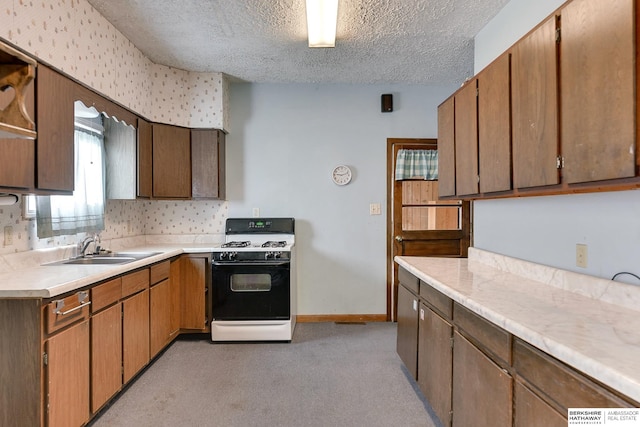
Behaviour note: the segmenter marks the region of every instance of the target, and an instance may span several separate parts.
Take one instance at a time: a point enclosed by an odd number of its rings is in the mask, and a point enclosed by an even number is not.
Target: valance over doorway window
[[[430,180],[438,180],[438,150],[399,149],[397,153],[395,173],[395,180],[419,179]]]

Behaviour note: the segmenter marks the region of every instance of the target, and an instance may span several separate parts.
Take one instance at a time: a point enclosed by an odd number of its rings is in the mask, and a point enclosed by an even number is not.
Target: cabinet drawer
[[[451,299],[425,282],[420,280],[420,297],[444,317],[451,320],[453,313],[453,303]]]
[[[507,365],[511,365],[511,334],[479,316],[457,303],[454,303],[454,321],[456,325],[470,337],[474,339],[476,345],[498,358]]]
[[[54,300],[47,304],[45,316],[47,320],[46,329],[47,333],[50,334],[66,326],[81,320],[87,319],[89,315],[89,306],[91,302],[88,291],[81,291],[62,299]]]
[[[400,265],[398,268],[398,277],[399,283],[401,283],[408,289],[417,295],[419,292],[419,279]]]
[[[96,312],[118,301],[122,295],[122,278],[117,278],[94,287],[91,291],[92,313]]]
[[[565,365],[534,347],[516,338],[514,345],[514,367],[517,375],[525,380],[535,389],[542,390],[541,395],[546,395],[552,401],[548,402],[563,414],[569,408],[633,407],[637,405],[627,402],[600,386],[584,375]]]
[[[170,267],[170,261],[169,260],[155,264],[150,267],[150,285],[156,284],[169,277]]]
[[[122,296],[123,298],[136,293],[140,291],[149,287],[149,269],[148,268],[132,273],[126,275],[122,277]]]

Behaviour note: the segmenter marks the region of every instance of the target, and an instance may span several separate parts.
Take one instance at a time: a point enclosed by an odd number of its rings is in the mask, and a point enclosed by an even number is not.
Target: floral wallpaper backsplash
[[[128,237],[148,235],[171,235],[220,236],[224,235],[224,223],[228,215],[228,204],[224,201],[177,201],[155,200],[148,201],[136,200],[108,200],[105,209],[105,230],[100,233],[103,242]],[[49,239],[37,239],[36,219],[24,219],[22,211],[22,200],[17,204],[9,206],[0,206],[0,255],[39,249],[55,248],[75,244],[86,235],[59,236]],[[4,238],[5,227],[11,227],[12,243],[8,245]]]

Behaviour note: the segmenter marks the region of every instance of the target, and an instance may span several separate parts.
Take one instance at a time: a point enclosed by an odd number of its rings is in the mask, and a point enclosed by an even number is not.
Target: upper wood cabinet
[[[36,83],[24,86],[23,100],[28,113],[34,116],[39,130],[36,140],[8,138],[5,134],[0,140],[0,188],[45,194],[71,194],[74,189],[74,108],[73,103],[80,86],[71,80],[48,67],[39,64],[37,68]],[[0,96],[0,102],[5,102],[8,95],[3,92]]]
[[[561,59],[560,76],[562,123],[561,129],[562,153],[564,159],[563,178],[568,184],[609,179],[631,177],[635,175],[636,144],[635,137],[635,68],[634,20],[635,12],[633,0],[615,0],[604,2],[600,0],[575,0],[566,4],[561,10]]]
[[[454,111],[455,109],[455,148],[456,182],[456,194],[462,196],[467,195],[478,194],[478,182],[479,178],[478,171],[478,134],[477,111],[477,79],[474,78],[465,84],[465,86],[456,93]]]
[[[441,191],[441,196],[472,198],[554,194],[639,188],[640,180],[636,133],[640,123],[637,119],[638,77],[635,48],[639,34],[634,0],[613,0],[609,2],[594,0],[571,0],[566,3],[454,94],[455,111],[452,116],[443,102],[439,112],[439,132],[446,140],[455,139],[455,194]],[[474,102],[471,93],[475,82],[477,86],[477,129],[473,127]],[[450,159],[443,159],[439,172],[443,177],[452,172],[443,169],[451,168]],[[473,177],[478,173],[479,189],[475,188]],[[508,154],[510,133],[512,153]],[[480,164],[476,172],[474,158]],[[450,120],[454,121],[452,136]],[[474,141],[477,132],[477,149]]]
[[[15,189],[31,189],[35,188],[35,150],[36,144],[34,139],[29,139],[0,136],[0,172],[0,188]],[[35,85],[33,82],[26,86],[24,97],[25,105],[30,116],[35,117]],[[9,94],[0,90],[0,105],[5,105]]]
[[[438,107],[438,184],[440,197],[449,196],[454,196],[456,193],[455,174],[456,172],[455,165],[455,99],[452,95]]]
[[[517,43],[512,50],[512,69],[511,74],[512,96],[513,163],[514,187],[521,188],[559,184],[559,177],[556,161],[558,154],[558,122],[556,16],[546,21],[539,27]]]
[[[155,123],[152,126],[153,167],[153,196],[159,198],[191,198],[191,162],[190,129]]]
[[[54,192],[71,193],[74,189],[74,103],[76,84],[68,78],[45,66],[39,64],[36,79],[36,111],[38,135],[36,145],[36,172],[37,176],[36,185],[38,189]]]
[[[152,140],[153,138],[152,125],[148,122],[142,119],[138,119],[138,136],[137,159],[138,164],[137,183],[137,197],[142,198],[151,198],[153,194],[153,157]]]
[[[212,129],[191,129],[191,157],[192,177],[192,198],[200,198],[225,199],[225,135],[223,131]]]
[[[225,132],[215,129],[188,129],[165,124],[151,123],[139,118],[138,123],[138,183],[137,198],[180,199],[225,199]]]
[[[480,193],[486,193],[511,190],[511,142],[510,107],[510,54],[504,54],[478,74],[478,133],[479,179]]]

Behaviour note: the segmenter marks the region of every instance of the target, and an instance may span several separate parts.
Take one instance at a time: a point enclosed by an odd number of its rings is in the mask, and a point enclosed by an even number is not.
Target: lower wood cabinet
[[[452,400],[452,383],[453,351],[452,338],[453,328],[450,322],[441,317],[424,303],[421,303],[419,321],[418,358],[417,363],[418,367],[417,384],[443,425],[448,426],[451,422]]]
[[[47,356],[46,365],[46,417],[48,427],[55,427],[80,426],[87,422],[90,416],[89,397],[90,372],[89,327],[89,320],[87,319],[56,334],[46,341],[45,350]]]
[[[120,390],[123,384],[122,379],[122,304],[118,303],[91,316],[91,324],[91,385],[91,411],[96,412],[113,396]]]
[[[185,330],[196,331],[204,331],[208,330],[208,302],[207,298],[211,277],[210,268],[211,258],[207,255],[183,255],[180,259],[180,328]]]
[[[567,419],[549,405],[541,398],[521,383],[517,381],[514,386],[514,427],[567,427]]]
[[[40,426],[53,427],[73,427],[85,425],[94,416],[165,347],[181,332],[207,332],[210,306],[207,298],[210,280],[210,254],[191,254],[158,263],[53,299],[0,299],[0,427]]]
[[[397,352],[408,370],[415,378],[419,387],[444,426],[465,427],[558,427],[567,425],[567,409],[572,408],[639,407],[640,403],[607,388],[587,376],[510,333],[458,303],[454,303],[445,295],[399,266]],[[415,304],[419,304],[419,315],[414,310]]]
[[[150,360],[149,343],[149,290],[146,289],[124,300],[122,304],[123,306],[123,382],[125,383],[132,379]]]
[[[165,346],[169,344],[173,336],[172,321],[172,291],[170,277],[170,261],[166,260],[151,267],[150,309],[150,356],[153,357],[159,353]]]
[[[507,427],[512,425],[511,393],[512,387],[512,377],[460,334],[455,331],[454,336],[453,367],[452,422],[453,427]]]
[[[418,317],[419,301],[418,296],[413,293],[402,283],[398,287],[397,306],[397,320],[398,324],[397,331],[397,352],[409,372],[414,379],[417,379],[418,341]]]

